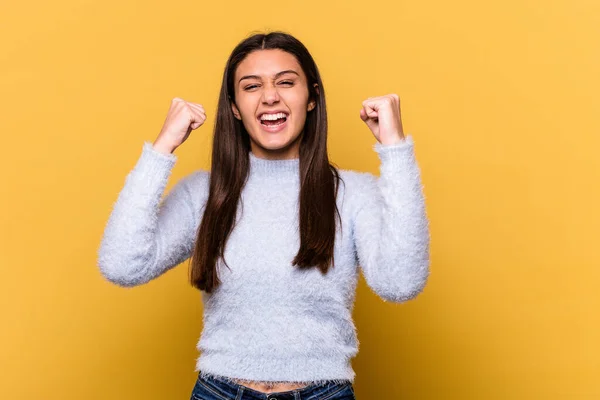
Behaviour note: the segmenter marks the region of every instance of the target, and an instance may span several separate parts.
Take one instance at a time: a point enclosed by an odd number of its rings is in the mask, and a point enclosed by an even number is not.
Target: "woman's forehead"
[[[273,78],[280,72],[289,70],[294,71],[299,75],[302,75],[302,70],[295,56],[287,52],[277,49],[270,49],[268,50],[258,50],[251,53],[239,64],[236,73],[237,79],[246,75],[253,75],[265,78]]]

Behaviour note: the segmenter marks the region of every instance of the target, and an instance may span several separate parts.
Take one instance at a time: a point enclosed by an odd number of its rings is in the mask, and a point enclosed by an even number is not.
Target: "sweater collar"
[[[264,178],[280,180],[287,180],[299,177],[299,158],[275,160],[260,158],[250,151],[249,150],[250,174],[253,176]]]

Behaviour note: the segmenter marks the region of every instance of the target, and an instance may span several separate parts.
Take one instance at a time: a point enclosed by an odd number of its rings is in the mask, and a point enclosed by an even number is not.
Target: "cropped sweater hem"
[[[248,383],[269,385],[276,384],[291,384],[324,385],[328,383],[350,383],[354,382],[355,374],[347,357],[322,357],[296,356],[292,358],[284,359],[266,356],[254,357],[218,354],[220,355],[213,357],[205,352],[197,360],[195,369],[201,376],[217,378],[234,384],[236,379]],[[276,365],[277,375],[273,375],[268,378],[260,374],[255,365],[259,362],[263,364]],[[240,377],[240,371],[247,372]],[[289,379],[288,376],[294,376],[294,379]],[[297,373],[303,371],[302,375]]]

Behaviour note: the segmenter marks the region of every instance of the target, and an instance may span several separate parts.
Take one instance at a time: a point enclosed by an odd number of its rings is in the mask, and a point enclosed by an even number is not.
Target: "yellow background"
[[[330,115],[330,157],[339,167],[378,173],[379,162],[371,146],[376,140],[359,118],[360,103],[368,97],[396,92],[400,97],[405,132],[414,135],[431,223],[431,278],[425,290],[416,300],[400,305],[381,302],[361,279],[354,313],[361,347],[355,361],[357,399],[600,399],[599,193],[600,4],[596,0],[412,1],[197,2],[37,1],[0,3],[0,170],[2,174],[0,241],[0,399],[189,399],[194,382],[195,345],[201,330],[202,306],[199,293],[187,283],[187,262],[147,285],[125,290],[103,280],[96,266],[96,253],[112,204],[141,152],[142,143],[157,136],[173,96],[204,104],[210,119],[176,152],[179,158],[167,187],[196,168],[207,168],[217,97],[226,58],[237,42],[255,30],[285,30],[297,36],[310,49],[322,73]]]

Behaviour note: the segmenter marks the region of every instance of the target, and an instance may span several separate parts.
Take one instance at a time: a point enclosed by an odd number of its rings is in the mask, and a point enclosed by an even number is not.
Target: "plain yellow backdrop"
[[[158,135],[173,96],[204,104],[209,119],[181,148],[167,190],[184,175],[198,168],[208,168],[216,102],[226,58],[237,42],[255,31],[284,30],[297,36],[311,51],[322,73],[329,112],[329,149],[332,161],[342,168],[379,173],[373,136],[358,116],[363,99],[393,92],[399,94],[405,131],[414,136],[431,225],[431,277],[423,294],[404,305],[384,303],[360,280],[354,314],[360,341],[360,353],[354,361],[358,399],[600,399],[599,188],[600,3],[595,0],[413,1],[196,2],[41,1],[0,3],[0,118],[2,192],[0,198],[0,399],[189,399],[196,375],[193,370],[202,317],[201,294],[187,283],[187,262],[146,285],[127,290],[104,281],[96,265],[97,250],[107,218],[128,173],[140,155],[143,141],[151,141]]]

